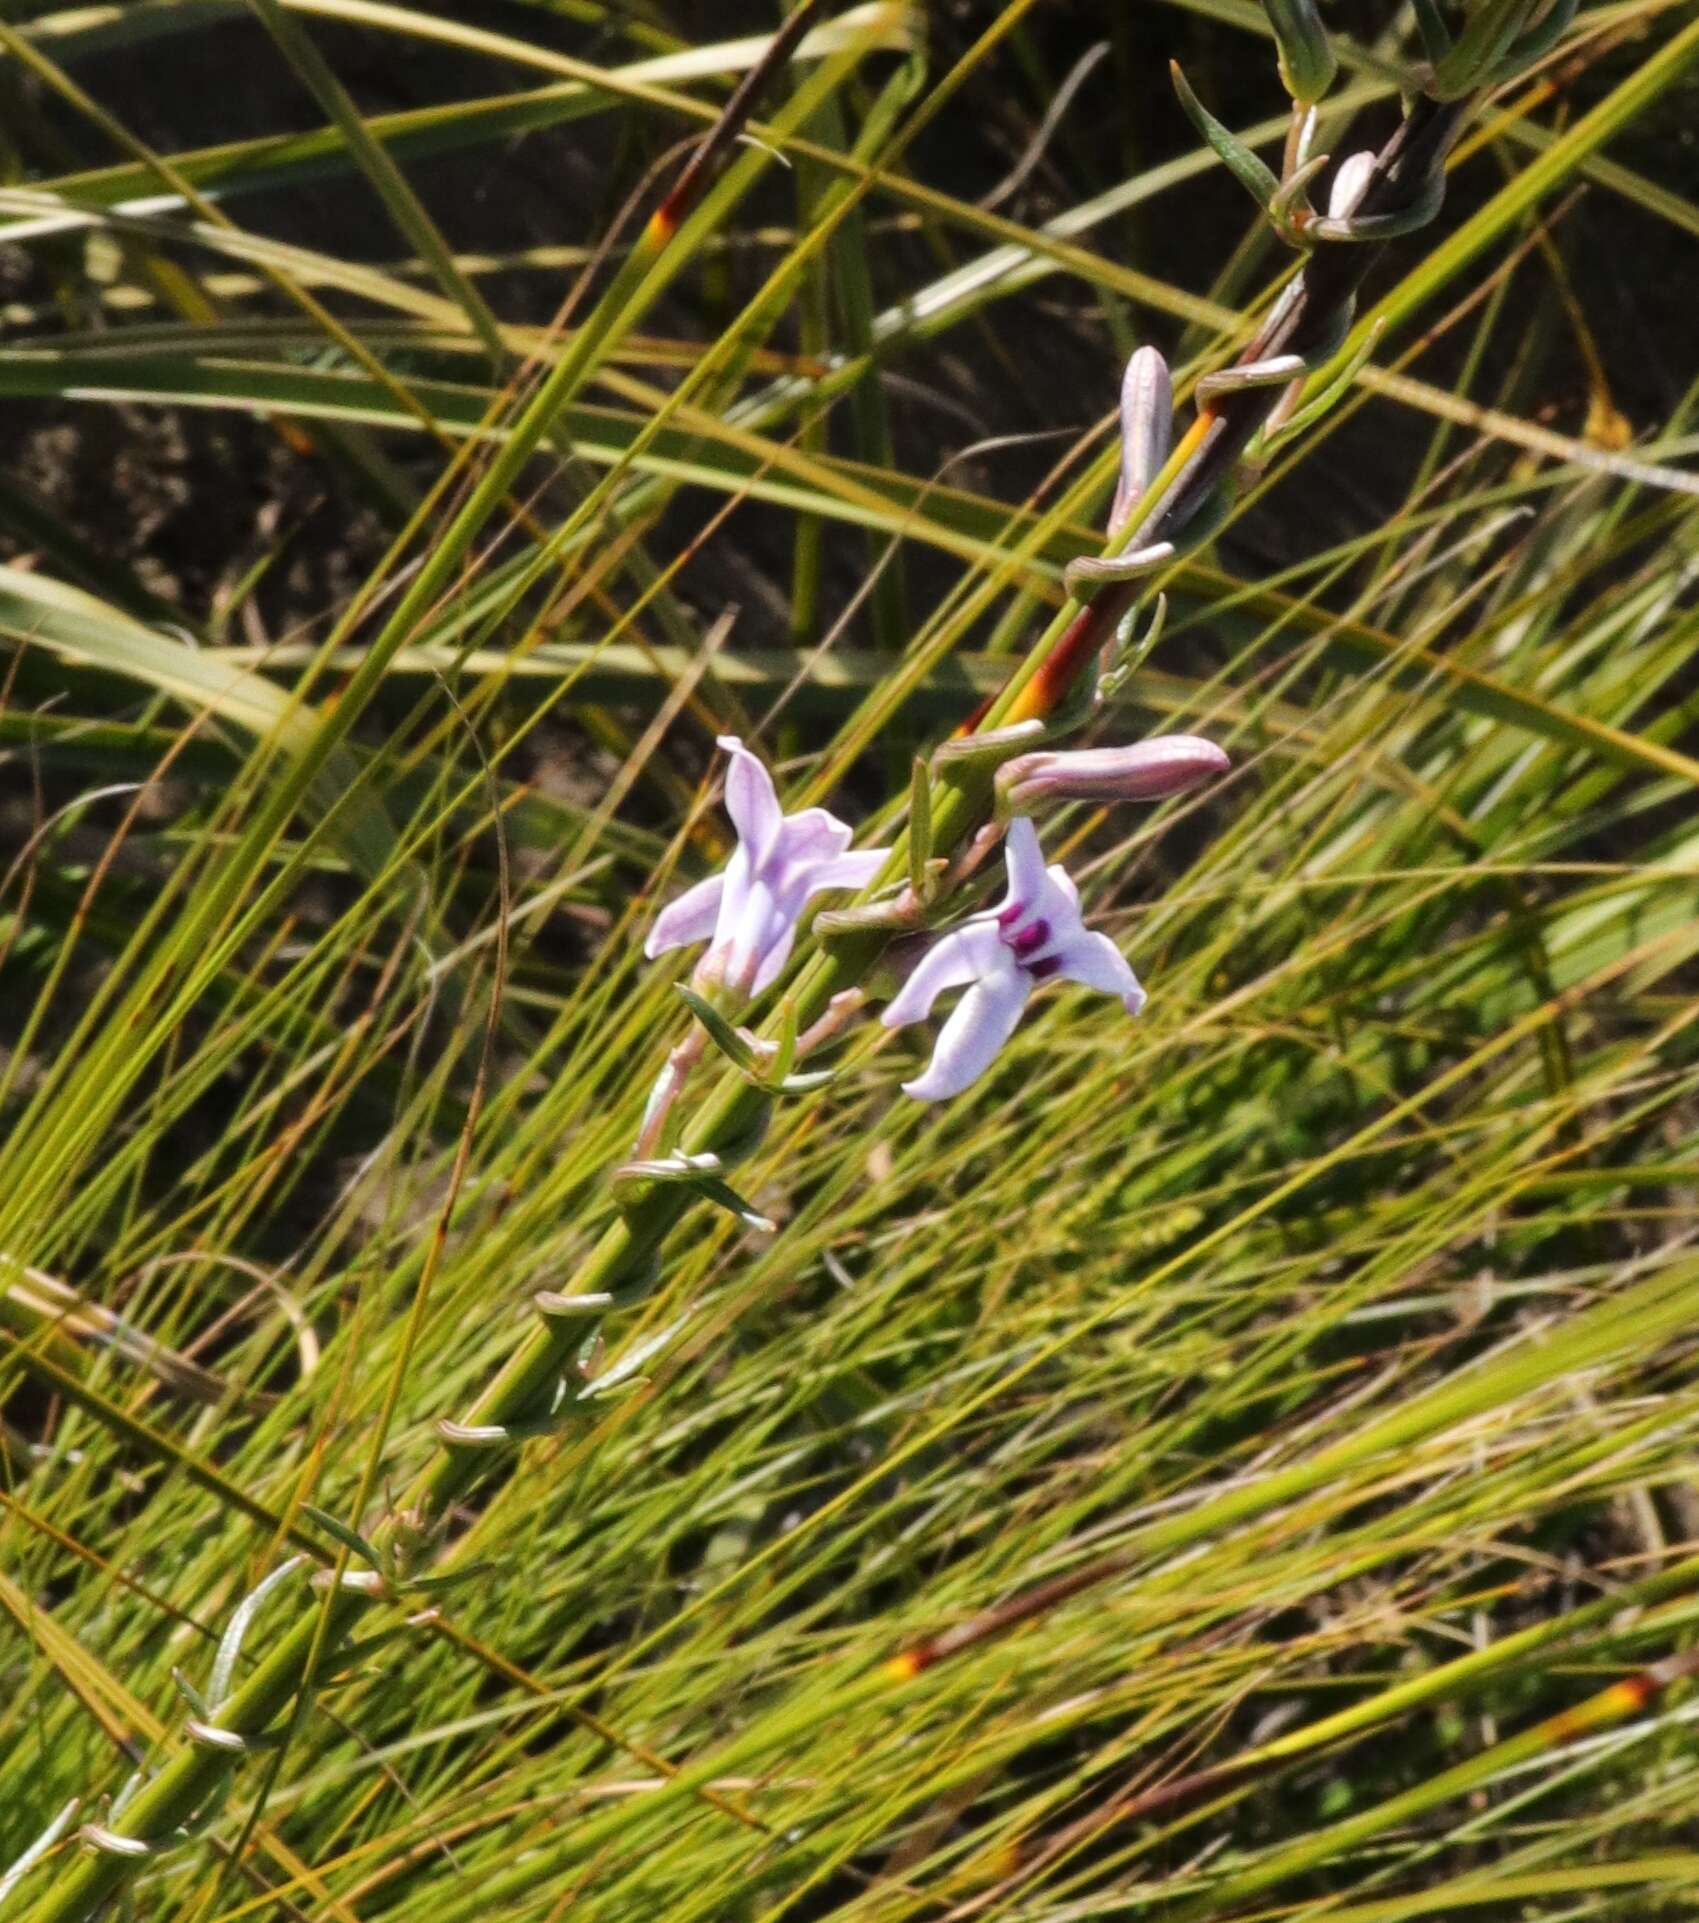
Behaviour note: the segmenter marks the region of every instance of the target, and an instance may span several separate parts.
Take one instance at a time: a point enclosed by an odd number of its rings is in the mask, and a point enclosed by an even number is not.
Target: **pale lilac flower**
[[[1207,739],[1189,735],[1157,736],[1138,743],[1092,749],[1040,751],[1014,758],[999,769],[995,782],[1012,808],[1023,808],[1036,799],[1112,801],[1153,801],[1177,795],[1225,772],[1230,764],[1226,753]]]
[[[717,742],[731,757],[725,780],[725,805],[738,835],[738,845],[725,871],[695,885],[660,912],[644,946],[649,959],[669,950],[707,940],[712,945],[695,972],[698,982],[723,983],[738,993],[759,994],[776,979],[792,950],[798,919],[812,895],[825,890],[861,890],[874,880],[889,857],[889,849],[849,850],[853,829],[818,806],[785,817],[767,768],[737,737],[723,736]]]
[[[965,984],[967,991],[943,1025],[929,1068],[918,1078],[903,1084],[904,1092],[919,1100],[940,1100],[964,1091],[985,1072],[1014,1029],[1036,984],[1059,976],[1118,996],[1129,1014],[1137,1014],[1147,998],[1127,962],[1108,938],[1083,927],[1075,885],[1060,865],[1045,866],[1033,822],[1024,816],[1011,822],[1005,850],[1010,886],[1000,907],[975,917],[934,944],[881,1015],[883,1024],[891,1029],[923,1020],[942,991]]]

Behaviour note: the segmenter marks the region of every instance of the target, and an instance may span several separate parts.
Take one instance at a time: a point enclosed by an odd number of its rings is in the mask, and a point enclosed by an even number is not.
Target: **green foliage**
[[[1016,4],[959,25],[878,4],[817,28],[672,241],[605,206],[518,252],[475,248],[434,201],[427,160],[496,169],[519,133],[618,138],[621,197],[675,141],[703,136],[767,38],[687,45],[682,8],[510,7],[503,32],[447,9],[264,0],[250,21],[175,0],[121,11],[8,12],[0,48],[18,102],[0,213],[33,261],[0,374],[6,404],[121,427],[143,406],[243,423],[369,523],[370,573],[328,610],[285,590],[293,528],[197,597],[0,481],[10,861],[0,905],[0,1908],[28,1915],[86,1861],[65,1808],[111,1833],[291,1639],[338,1652],[316,1691],[245,1734],[169,1848],[126,1865],[138,1916],[699,1918],[1669,1916],[1691,1913],[1693,1517],[1699,1076],[1695,682],[1695,391],[1658,402],[1584,264],[1610,223],[1634,223],[1624,280],[1699,221],[1646,118],[1692,95],[1699,26],[1650,1],[1583,12],[1562,43],[1570,96],[1511,90],[1454,169],[1455,224],[1391,258],[1297,433],[1271,435],[1218,543],[1173,565],[1162,639],[1093,724],[1098,739],[1184,728],[1230,750],[1225,783],[1134,816],[1075,808],[1046,831],[1153,993],[1136,1025],[1081,994],[1046,992],[984,1085],[938,1109],[899,1096],[919,1041],[853,1019],[811,1056],[790,996],[760,1042],[640,954],[655,907],[726,854],[706,780],[713,735],[734,728],[781,761],[786,800],[918,827],[909,879],[926,893],[969,759],[929,754],[1018,664],[1098,529],[1116,463],[1103,424],[1127,342],[1161,339],[1186,390],[1266,313],[1288,259],[1204,171],[1180,116],[1104,148],[1102,96],[1044,123],[1080,47]],[[279,127],[212,147],[98,107],[110,50],[169,66],[223,32],[301,85]],[[1102,9],[1117,85],[1162,101],[1169,51],[1202,75],[1253,55],[1263,85],[1207,89],[1248,153],[1286,130],[1260,5]],[[737,1158],[632,1153],[650,1088],[694,1033],[705,1100],[758,1114]],[[394,231],[394,259],[267,233],[259,211],[310,185]],[[1330,34],[1343,70],[1319,143],[1392,100],[1424,51]],[[976,463],[924,461],[906,397],[975,366]],[[599,1247],[661,1193],[696,1206],[642,1274],[584,1292]],[[370,112],[346,28],[389,57],[431,50],[444,104]],[[932,184],[979,124],[1031,166],[1004,201]],[[1036,420],[1021,387],[1069,337],[1102,377],[1068,418]],[[505,1439],[478,1412],[538,1342],[569,1354]],[[1006,481],[999,438],[1063,427],[1076,444]],[[1451,21],[1501,55],[1533,22],[1502,6]],[[784,614],[724,621],[726,578],[754,580]],[[441,1519],[417,1491],[466,1464]]]

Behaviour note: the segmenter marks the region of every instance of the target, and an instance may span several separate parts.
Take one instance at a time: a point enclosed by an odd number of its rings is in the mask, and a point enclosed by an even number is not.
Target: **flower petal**
[[[1049,885],[1041,899],[1059,939],[1066,939],[1064,932],[1083,926],[1080,914],[1080,898],[1077,885],[1061,865],[1053,864],[1045,870],[1046,881]]]
[[[714,934],[726,878],[723,872],[697,883],[661,911],[650,930],[644,946],[644,954],[651,959],[666,951],[705,940]]]
[[[1119,997],[1130,1014],[1139,1014],[1147,998],[1132,969],[1115,944],[1102,934],[1082,929],[1058,949],[1059,973],[1069,979]]]
[[[861,890],[872,884],[881,872],[891,853],[888,848],[848,851],[812,868],[808,877],[809,893],[837,889]]]
[[[834,862],[855,837],[855,829],[823,808],[805,808],[797,815],[784,815],[766,859],[783,867],[796,867],[815,862]]]
[[[822,809],[812,809],[785,819],[759,873],[772,889],[778,912],[793,921],[800,916],[812,893],[822,884],[816,878],[842,856],[854,831]]]
[[[748,861],[747,850],[740,847],[727,873],[728,881],[715,932],[715,953],[721,965],[721,977],[733,988],[753,994],[755,981],[764,971],[769,982],[777,969],[767,967],[769,954],[782,942],[781,964],[794,936],[795,915],[778,900],[766,876]]]
[[[743,844],[748,847],[755,862],[761,863],[778,838],[784,818],[770,774],[758,756],[745,748],[738,737],[718,736],[717,743],[731,758],[725,777],[725,806]]]
[[[881,1022],[890,1029],[924,1019],[939,994],[950,988],[990,977],[1012,976],[1017,973],[1012,957],[991,920],[980,920],[968,923],[942,938],[927,951],[910,977],[882,1013]]]
[[[1045,869],[1036,830],[1030,818],[1021,815],[1011,822],[1005,841],[1005,856],[1009,885],[1000,913],[1011,909],[1030,910],[1040,901],[1044,885]]]
[[[1030,977],[1013,968],[992,977],[979,979],[962,998],[940,1032],[931,1063],[921,1076],[902,1085],[904,1092],[920,1101],[940,1101],[963,1091],[983,1075],[1017,1025],[1031,989]]]
[[[763,952],[750,989],[751,996],[759,996],[775,981],[789,958],[796,937],[796,921],[787,917],[776,925]]]

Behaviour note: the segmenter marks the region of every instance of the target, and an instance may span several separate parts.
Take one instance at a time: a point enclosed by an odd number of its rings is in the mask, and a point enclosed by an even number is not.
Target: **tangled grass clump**
[[[1484,0],[1326,20],[1312,4],[923,13],[887,0],[691,41],[667,6],[468,9],[260,0],[242,17],[170,1],[118,14],[16,12],[0,29],[16,113],[0,218],[17,269],[0,381],[25,453],[0,495],[7,866],[0,910],[0,1608],[0,1914],[337,1917],[1158,1918],[1685,1915],[1692,1905],[1695,1324],[1696,1103],[1693,388],[1678,352],[1696,215],[1678,167],[1699,25],[1663,1]],[[945,988],[966,992],[936,1040],[907,1032]],[[1608,243],[1620,291],[1579,270]]]

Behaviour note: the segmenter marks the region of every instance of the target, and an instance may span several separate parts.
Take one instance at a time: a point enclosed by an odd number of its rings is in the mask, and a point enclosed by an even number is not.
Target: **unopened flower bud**
[[[1040,751],[1010,760],[998,773],[998,787],[1010,806],[1019,809],[1035,800],[1154,801],[1182,793],[1225,772],[1231,764],[1225,752],[1208,740],[1190,735],[1170,735],[1124,746],[1070,751]]]
[[[406,1508],[393,1513],[391,1518],[390,1541],[393,1574],[403,1578],[412,1574],[422,1561],[430,1545],[432,1532],[423,1511],[416,1508]]]
[[[1121,428],[1121,464],[1119,481],[1110,517],[1109,534],[1119,533],[1126,519],[1167,461],[1172,437],[1173,395],[1170,373],[1162,354],[1151,346],[1138,349],[1129,359],[1123,380],[1120,404]]]
[[[1327,212],[1330,219],[1347,219],[1355,211],[1365,195],[1374,171],[1376,156],[1372,151],[1362,150],[1349,155],[1340,165],[1331,184]]]
[[[1337,70],[1337,60],[1313,0],[1264,0],[1279,52],[1279,72],[1284,85],[1294,100],[1305,107],[1320,99],[1331,85]]]

